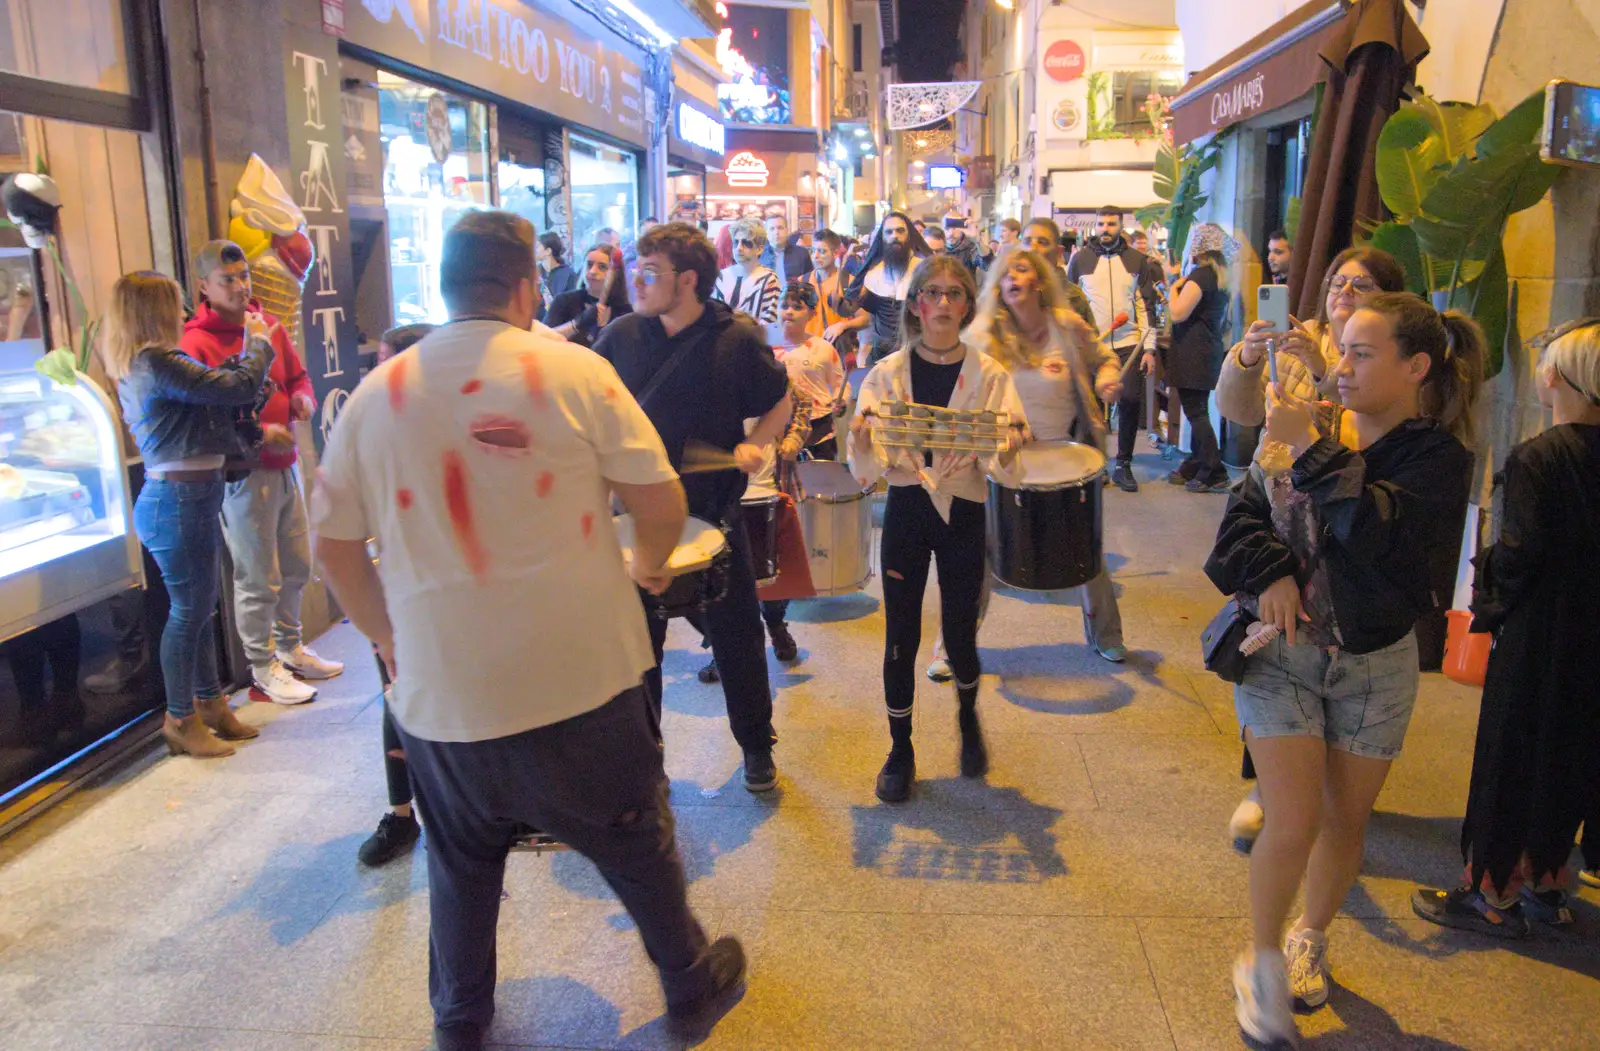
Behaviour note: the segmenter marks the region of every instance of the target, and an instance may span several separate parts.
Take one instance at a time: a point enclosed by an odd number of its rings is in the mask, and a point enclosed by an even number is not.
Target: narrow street
[[[1189,494],[1159,482],[1160,459],[1140,457],[1141,494],[1107,493],[1107,547],[1133,654],[1114,668],[1083,645],[1077,602],[1000,592],[982,634],[985,675],[980,706],[994,761],[986,784],[959,779],[950,689],[922,681],[916,719],[920,782],[910,804],[886,807],[873,797],[873,779],[887,746],[879,675],[883,625],[875,594],[797,604],[792,616],[803,660],[775,673],[781,790],[766,800],[744,792],[718,689],[698,684],[699,641],[675,621],[667,664],[667,759],[693,901],[708,929],[743,937],[753,965],[747,996],[703,1046],[723,1050],[1239,1048],[1229,968],[1248,933],[1247,862],[1229,846],[1226,821],[1243,791],[1230,689],[1201,669],[1196,635],[1221,600],[1200,571],[1225,497]],[[354,854],[384,808],[376,675],[356,632],[343,624],[317,644],[350,667],[303,710],[246,705],[241,716],[265,729],[232,759],[210,763],[151,755],[0,844],[0,1047],[7,1051],[165,1049],[188,1051],[417,1051],[429,1044],[425,850],[382,870],[362,870]],[[1478,694],[1428,674],[1408,739],[1374,817],[1362,878],[1332,930],[1333,999],[1302,1025],[1311,1048],[1572,1049],[1600,1047],[1599,894],[1582,890],[1576,932],[1502,945],[1416,920],[1407,901],[1416,882],[1454,883]],[[587,861],[568,854],[511,856],[506,875],[493,1046],[580,1049],[669,1047],[655,975],[627,918]]]

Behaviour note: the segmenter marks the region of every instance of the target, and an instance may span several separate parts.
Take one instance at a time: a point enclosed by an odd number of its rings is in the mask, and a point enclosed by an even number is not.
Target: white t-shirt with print
[[[805,394],[812,406],[812,419],[819,419],[831,415],[833,403],[839,396],[844,384],[844,371],[837,349],[830,343],[816,336],[810,336],[803,343],[775,348],[775,354],[788,373],[791,384]]]
[[[626,572],[611,519],[608,481],[648,485],[676,478],[657,433],[609,363],[580,346],[549,340],[495,321],[463,321],[444,326],[373,371],[354,392],[340,415],[322,460],[312,502],[312,528],[321,536],[343,540],[377,539],[381,552],[379,570],[396,636],[397,675],[392,711],[406,732],[433,741],[474,741],[502,737],[574,717],[637,685],[654,662],[638,592]]]

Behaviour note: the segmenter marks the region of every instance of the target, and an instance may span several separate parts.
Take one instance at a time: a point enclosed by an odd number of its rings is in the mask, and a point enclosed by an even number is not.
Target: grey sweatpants
[[[222,512],[225,539],[234,564],[235,613],[245,654],[254,669],[263,670],[273,661],[276,649],[291,653],[301,644],[301,596],[310,576],[310,552],[306,510],[297,466],[279,470],[257,469],[243,480],[227,484]]]

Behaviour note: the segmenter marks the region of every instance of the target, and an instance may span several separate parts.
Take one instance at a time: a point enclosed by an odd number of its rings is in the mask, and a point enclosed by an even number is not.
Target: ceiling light
[[[859,137],[865,137],[868,133],[866,128],[858,127],[854,129],[854,133]]]
[[[926,162],[920,159],[913,162],[914,167],[919,168],[923,168],[926,166]]]

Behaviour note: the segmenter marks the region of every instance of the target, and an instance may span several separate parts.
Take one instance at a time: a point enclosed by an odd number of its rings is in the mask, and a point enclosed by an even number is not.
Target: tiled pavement
[[[1240,793],[1238,736],[1228,689],[1199,668],[1195,635],[1220,601],[1199,571],[1224,498],[1186,494],[1155,481],[1137,496],[1108,494],[1107,539],[1134,655],[1114,669],[1085,649],[1077,606],[1001,592],[984,629],[983,712],[994,768],[985,785],[956,777],[954,715],[948,688],[919,687],[919,795],[904,807],[878,805],[871,786],[887,745],[879,682],[882,616],[873,594],[796,605],[793,617],[804,660],[776,673],[781,791],[771,800],[745,794],[717,691],[697,683],[698,641],[675,626],[668,661],[667,757],[693,901],[710,930],[740,934],[753,960],[748,994],[703,1046],[723,1050],[1237,1048],[1228,966],[1247,935],[1246,862],[1228,846],[1225,822]],[[360,869],[353,854],[384,808],[375,679],[361,639],[346,625],[318,643],[351,667],[308,709],[245,708],[266,731],[231,760],[206,764],[151,755],[0,845],[0,1050],[148,1050],[419,1051],[427,1046],[425,855],[376,872]],[[1415,880],[1451,881],[1477,705],[1475,693],[1427,675],[1417,716],[1374,819],[1363,875],[1332,935],[1336,990],[1328,1007],[1301,1021],[1310,1048],[1600,1049],[1600,916],[1592,890],[1579,905],[1578,932],[1507,947],[1419,922],[1406,904]],[[511,857],[501,927],[498,1014],[491,1037],[497,1046],[580,1049],[669,1047],[658,988],[629,921],[586,861],[568,854]]]

